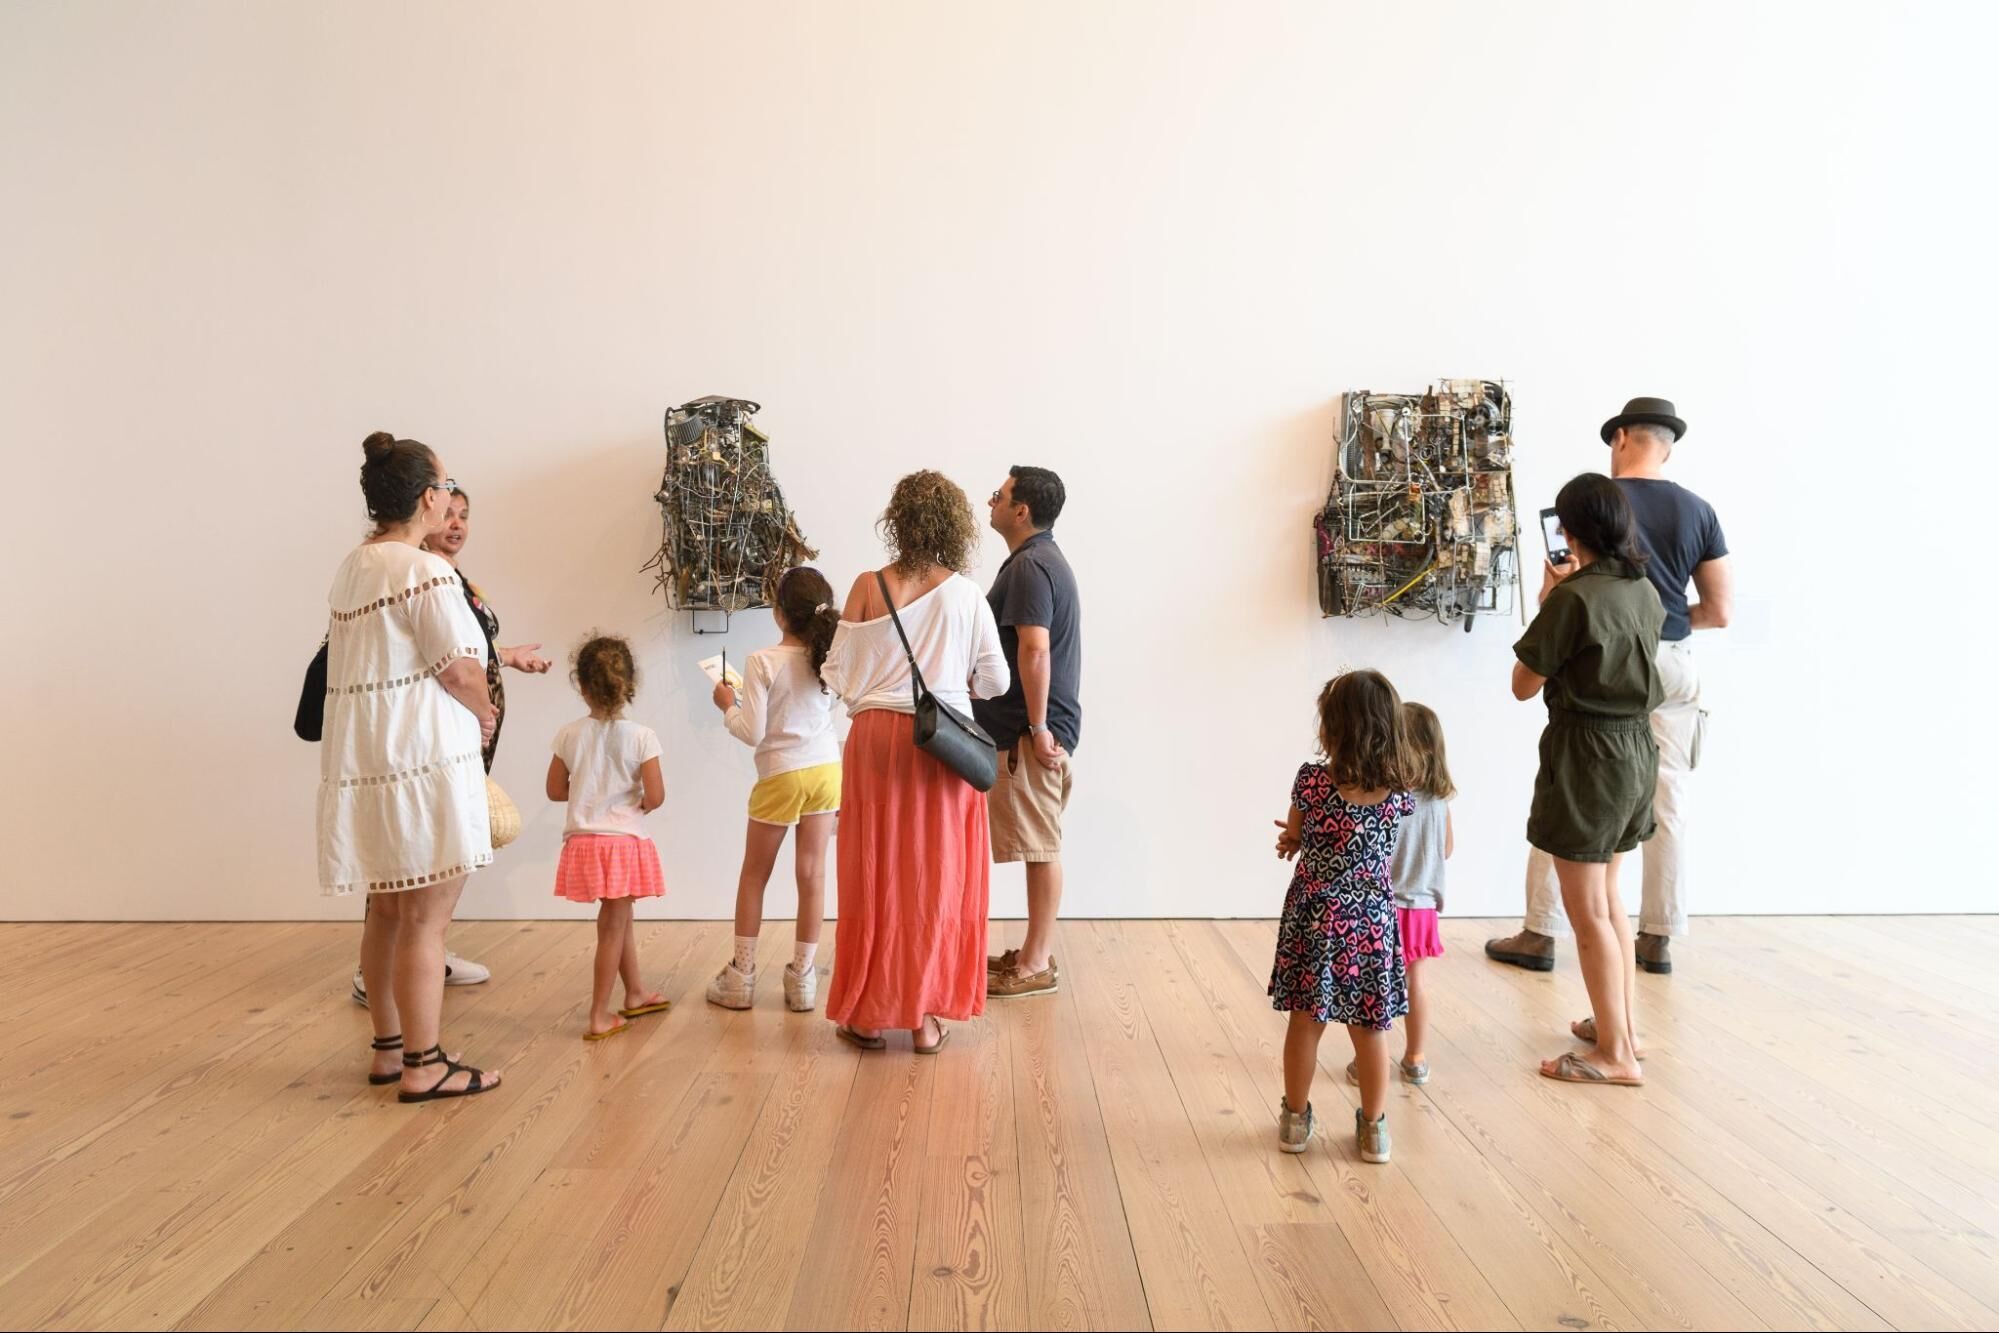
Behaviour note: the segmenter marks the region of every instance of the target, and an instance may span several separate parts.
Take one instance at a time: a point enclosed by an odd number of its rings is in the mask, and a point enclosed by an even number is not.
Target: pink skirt
[[[835,953],[826,1014],[836,1022],[866,1029],[917,1029],[927,1014],[961,1021],[979,1015],[985,1007],[990,848],[986,797],[914,745],[912,717],[887,710],[866,710],[855,716],[844,754],[838,833],[838,906]]]
[[[663,877],[656,849],[651,839],[626,835],[575,834],[565,839],[557,872],[555,895],[574,902],[592,903],[607,899],[654,897],[664,895]]]
[[[1439,912],[1432,908],[1405,909],[1397,906],[1396,913],[1404,959],[1421,959],[1442,956],[1445,952],[1439,929]]]

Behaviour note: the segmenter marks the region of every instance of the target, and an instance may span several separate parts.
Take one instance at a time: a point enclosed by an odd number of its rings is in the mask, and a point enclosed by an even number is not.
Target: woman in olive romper
[[[1642,1082],[1633,1016],[1634,942],[1615,879],[1620,856],[1651,837],[1658,756],[1648,716],[1664,699],[1655,656],[1665,612],[1645,571],[1646,556],[1637,546],[1633,514],[1619,486],[1609,477],[1589,472],[1573,479],[1562,490],[1555,505],[1577,566],[1545,591],[1539,615],[1515,646],[1513,693],[1524,701],[1541,692],[1548,710],[1528,827],[1529,842],[1553,857],[1592,1007],[1592,1018],[1572,1024],[1574,1034],[1595,1047],[1589,1059],[1571,1052],[1540,1064],[1542,1075],[1563,1081],[1636,1086]]]

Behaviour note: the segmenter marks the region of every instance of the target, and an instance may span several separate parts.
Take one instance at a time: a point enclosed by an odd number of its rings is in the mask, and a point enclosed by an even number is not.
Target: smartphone
[[[1545,508],[1539,511],[1549,562],[1558,565],[1566,563],[1570,558],[1570,552],[1560,528],[1560,522],[1557,510],[1553,508]]]

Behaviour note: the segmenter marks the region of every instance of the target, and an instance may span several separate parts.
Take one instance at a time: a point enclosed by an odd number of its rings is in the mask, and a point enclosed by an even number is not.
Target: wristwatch
[[[1026,734],[1031,738],[1039,734],[1051,730],[1047,725],[1038,725],[1030,723],[1026,729]]]

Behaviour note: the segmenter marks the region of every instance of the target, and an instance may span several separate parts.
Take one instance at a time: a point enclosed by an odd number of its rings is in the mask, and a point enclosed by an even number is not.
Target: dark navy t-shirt
[[[1695,568],[1702,563],[1727,556],[1728,548],[1715,511],[1705,500],[1675,483],[1664,479],[1618,478],[1618,482],[1633,510],[1641,549],[1650,556],[1646,572],[1657,590],[1667,616],[1660,636],[1663,641],[1680,641],[1691,635],[1687,590]]]
[[[1000,629],[1003,652],[1012,678],[1008,691],[996,700],[973,700],[974,717],[1003,750],[1010,749],[1024,733],[1029,721],[1018,662],[1019,626],[1046,627],[1050,636],[1050,679],[1046,723],[1064,748],[1074,754],[1080,741],[1080,610],[1077,584],[1070,566],[1049,532],[1034,534],[1002,564],[987,598]]]

